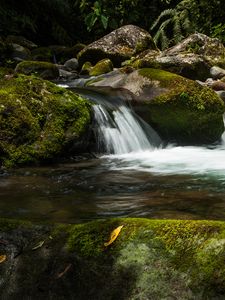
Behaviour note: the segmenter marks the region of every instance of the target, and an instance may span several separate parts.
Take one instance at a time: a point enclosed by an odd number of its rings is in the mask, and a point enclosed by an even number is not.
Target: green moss
[[[34,61],[24,61],[20,63],[19,63],[16,68],[15,70],[17,73],[21,73],[26,75],[30,75],[32,74],[37,75],[45,79],[54,79],[58,77],[59,76],[59,72],[57,67],[53,64],[48,62]]]
[[[77,225],[54,225],[56,226],[28,224],[6,220],[0,220],[1,233],[7,232],[10,242],[16,244],[21,243],[26,245],[26,249],[19,257],[17,262],[22,268],[16,267],[16,276],[26,281],[46,280],[46,272],[51,278],[62,272],[70,264],[72,269],[64,274],[67,286],[72,288],[73,294],[79,295],[78,299],[127,299],[131,300],[140,299],[179,299],[186,300],[197,299],[201,300],[222,299],[225,291],[225,223],[216,221],[157,220],[124,218],[125,219],[110,219],[103,221],[95,221]],[[108,241],[112,231],[120,225],[124,225],[116,240],[109,246],[105,248],[104,243]],[[61,281],[57,280],[57,285],[52,285],[52,280],[47,280],[51,287],[47,289],[58,295],[58,285]],[[45,240],[45,246],[35,251],[29,252],[40,240]],[[12,291],[12,281],[8,281],[8,286]],[[22,285],[21,293],[26,289],[26,285]],[[34,267],[38,261],[38,266]]]
[[[198,83],[184,78],[178,75],[165,71],[153,69],[139,69],[139,74],[147,78],[160,88],[166,89],[161,94],[150,101],[146,101],[145,105],[149,108],[149,118],[148,122],[152,124],[163,138],[176,141],[188,143],[209,143],[214,142],[220,138],[224,130],[223,118],[224,108],[224,103],[216,94],[212,89],[200,86]]]
[[[113,70],[113,65],[110,59],[104,59],[100,61],[94,66],[90,69],[89,74],[91,76],[96,76],[110,72]]]
[[[80,139],[85,132],[90,121],[91,108],[86,100],[70,91],[60,88],[53,84],[35,77],[31,77],[21,75],[20,77],[0,81],[0,132],[1,136],[0,145],[0,160],[2,164],[8,167],[19,164],[24,164],[44,161],[45,160],[50,160],[57,156],[66,155],[67,147]]]
[[[52,49],[48,47],[40,47],[38,48],[34,48],[36,49],[32,50],[31,55],[32,53],[32,58],[33,60],[53,62],[54,60],[54,53]]]
[[[0,67],[0,79],[4,78],[6,74],[7,75],[12,75],[13,73],[13,69],[10,68]]]
[[[82,67],[80,73],[80,74],[85,75],[89,75],[90,71],[92,67],[92,64],[88,61],[86,62],[82,65]]]
[[[159,81],[160,85],[160,87],[164,87],[167,88],[172,87],[176,88],[176,84],[179,83],[179,85],[187,84],[188,82],[188,80],[183,77],[173,73],[162,70],[150,68],[144,68],[139,70],[139,74],[151,80],[158,81]]]
[[[16,220],[10,219],[0,218],[0,231],[3,232],[10,232],[12,230],[18,229],[20,227],[31,228],[32,223],[28,221],[22,220]]]
[[[224,263],[225,249],[225,226],[223,222],[201,221],[180,221],[133,219],[111,219],[113,220],[93,222],[81,225],[75,225],[68,231],[69,235],[67,247],[71,251],[92,262],[92,267],[99,263],[103,264],[112,263],[112,272],[119,275],[129,271],[129,277],[125,280],[130,281],[133,275],[135,279],[135,287],[132,291],[132,296],[128,299],[138,299],[142,297],[148,299],[160,299],[174,295],[183,299],[191,299],[195,296],[199,299],[210,299],[210,295],[218,294],[225,291],[225,267]],[[111,231],[120,225],[124,225],[123,229],[114,243],[106,249],[104,246],[104,242],[108,241]],[[177,286],[175,290],[171,290],[172,282],[176,282]],[[187,297],[188,294],[193,297]]]

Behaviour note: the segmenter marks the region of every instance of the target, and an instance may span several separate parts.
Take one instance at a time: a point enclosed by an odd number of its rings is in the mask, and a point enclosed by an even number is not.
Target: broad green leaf
[[[108,24],[108,17],[107,17],[103,15],[101,15],[101,22],[105,30],[106,28],[107,30]]]

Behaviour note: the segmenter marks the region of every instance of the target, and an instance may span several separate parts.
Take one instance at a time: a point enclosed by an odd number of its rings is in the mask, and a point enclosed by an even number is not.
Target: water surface
[[[162,149],[117,155],[109,155],[94,159],[83,160],[79,162],[35,168],[27,168],[19,169],[10,174],[0,177],[0,216],[35,220],[39,221],[48,220],[56,222],[66,222],[73,223],[86,221],[98,218],[117,217],[123,217],[127,216],[138,217],[180,219],[206,219],[225,220],[225,151],[222,146],[218,146],[214,149],[209,149],[205,147],[170,147],[166,149]]]

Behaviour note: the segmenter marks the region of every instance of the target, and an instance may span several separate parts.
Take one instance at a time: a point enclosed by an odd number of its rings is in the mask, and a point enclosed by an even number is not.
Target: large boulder
[[[225,289],[225,259],[225,222],[211,221],[191,221],[131,219],[112,219],[72,225],[67,224],[50,225],[0,219],[0,257],[1,261],[0,278],[1,299],[74,299],[78,300],[91,299],[101,300],[106,299],[128,300],[141,299],[163,300],[161,299],[187,300],[224,299]],[[121,231],[115,240],[107,246],[111,232],[118,227]]]
[[[136,112],[160,134],[162,138],[168,141],[176,142],[184,144],[198,144],[211,143],[217,141],[221,136],[224,130],[223,118],[224,108],[224,103],[211,88],[202,86],[196,82],[163,70],[147,68],[143,68],[129,73],[125,69],[100,77],[86,83],[90,86],[121,88],[129,91],[134,94],[132,104]]]
[[[195,79],[204,80],[210,76],[210,69],[212,66],[217,65],[224,67],[225,65],[225,48],[219,40],[215,38],[211,38],[203,34],[197,33],[191,35],[185,39],[175,46],[168,49],[159,54],[152,55],[152,52],[148,50],[140,54],[133,63],[138,68],[148,67],[158,68],[179,74],[188,78]]]
[[[17,65],[14,72],[23,74],[28,75],[34,74],[39,76],[43,78],[44,79],[57,79],[59,75],[59,71],[56,65],[49,62],[33,61],[24,61],[17,64]]]
[[[91,107],[87,101],[72,92],[59,87],[54,84],[36,77],[20,75],[20,76],[8,79],[0,80],[0,166],[9,167],[24,164],[39,163],[54,160],[58,157],[67,157],[76,153],[85,151],[87,144],[82,142],[86,140],[86,135],[91,118]]]
[[[151,36],[148,32],[136,26],[132,25],[126,25],[122,27],[113,31],[107,35],[85,47],[78,55],[79,64],[82,65],[84,62],[89,61],[93,64],[96,64],[100,59],[108,58],[112,61],[114,66],[116,67],[120,66],[122,62],[130,58],[134,55],[146,49],[157,49]]]

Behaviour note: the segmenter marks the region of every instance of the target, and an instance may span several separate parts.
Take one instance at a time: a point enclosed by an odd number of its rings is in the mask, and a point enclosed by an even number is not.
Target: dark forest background
[[[160,48],[165,48],[178,42],[189,34],[195,32],[200,32],[212,37],[217,37],[225,44],[225,17],[224,0],[181,0],[119,0],[100,0],[96,1],[84,0],[79,1],[75,0],[1,0],[0,11],[0,36],[4,37],[8,35],[21,35],[31,40],[40,45],[58,44],[71,46],[78,42],[88,43],[123,25],[130,24],[138,25],[151,33]]]

